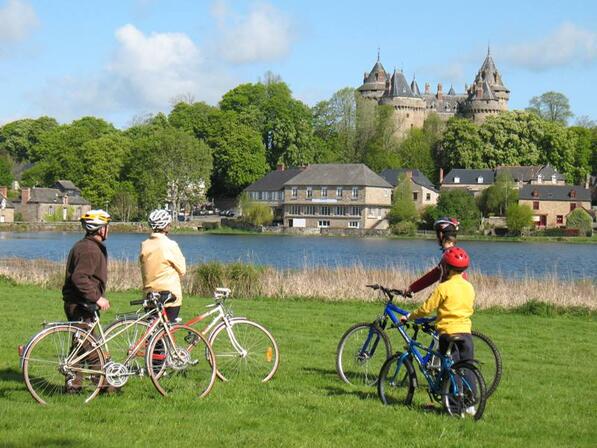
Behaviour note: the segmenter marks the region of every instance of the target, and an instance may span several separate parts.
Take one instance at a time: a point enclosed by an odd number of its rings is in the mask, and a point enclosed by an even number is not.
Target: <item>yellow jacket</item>
[[[439,333],[451,334],[460,333],[471,333],[471,322],[470,317],[473,313],[473,304],[475,297],[474,287],[467,281],[463,279],[461,274],[453,274],[449,279],[439,284],[426,301],[416,310],[409,315],[409,319],[414,319],[428,315],[437,310],[437,316],[436,327]]]
[[[152,233],[148,239],[142,242],[139,259],[141,266],[144,292],[159,291],[171,291],[176,297],[176,301],[166,306],[180,306],[182,302],[182,298],[181,277],[185,275],[186,271],[186,266],[185,259],[181,252],[177,243],[169,238],[164,233]]]

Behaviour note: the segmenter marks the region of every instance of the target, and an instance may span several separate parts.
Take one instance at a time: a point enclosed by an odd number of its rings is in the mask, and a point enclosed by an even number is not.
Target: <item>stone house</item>
[[[591,195],[589,190],[581,186],[567,185],[551,185],[527,184],[520,189],[519,200],[519,205],[527,205],[533,210],[533,220],[536,228],[544,228],[565,227],[567,218],[570,213],[577,208],[582,208],[589,212],[591,205]]]
[[[297,168],[285,169],[284,164],[279,164],[276,170],[269,173],[260,179],[250,185],[243,190],[249,197],[253,201],[265,203],[272,208],[274,219],[274,223],[279,223],[283,222],[283,217],[285,193],[284,184],[302,171],[302,168]]]
[[[58,215],[63,221],[70,220],[77,220],[85,213],[91,209],[91,205],[86,199],[81,196],[80,191],[71,181],[56,181],[52,188],[22,188],[20,201],[15,205],[16,211],[21,213],[24,221],[33,222],[44,222],[52,215]]]
[[[526,184],[540,184],[565,185],[565,177],[549,164],[545,165],[531,166],[500,166],[496,168],[495,177],[497,178],[501,173],[505,172],[509,174],[518,188],[520,188]]]
[[[15,209],[14,205],[8,198],[8,189],[5,185],[0,188],[0,223],[10,223],[14,222],[14,217]]]
[[[314,164],[306,167],[284,184],[283,222],[285,227],[302,228],[370,229],[384,230],[390,227],[386,216],[391,207],[392,185],[363,164]]]
[[[410,179],[413,197],[413,201],[417,209],[420,210],[430,205],[436,205],[439,196],[439,192],[428,178],[423,173],[416,169],[404,168],[400,169],[386,169],[379,174],[383,178],[395,188],[399,178],[403,174]]]
[[[441,181],[441,189],[464,189],[470,191],[474,196],[478,196],[483,190],[494,184],[495,178],[495,171],[492,169],[452,169]]]

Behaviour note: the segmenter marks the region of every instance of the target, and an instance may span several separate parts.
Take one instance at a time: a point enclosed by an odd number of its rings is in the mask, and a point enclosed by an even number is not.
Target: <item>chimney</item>
[[[428,95],[429,93],[430,95],[430,85],[429,83],[425,83],[424,94]]]
[[[31,195],[31,189],[29,188],[22,188],[21,191],[21,203],[24,204],[28,203],[30,199]]]
[[[585,188],[588,189],[590,188],[590,175],[588,172],[586,175],[585,186]],[[5,195],[6,197],[6,194]]]
[[[0,196],[7,198],[8,191],[8,187],[6,186],[0,186]],[[587,181],[588,183],[588,180]]]
[[[69,201],[68,200],[68,194],[64,194],[62,198],[63,205],[68,205]]]
[[[442,100],[443,94],[443,87],[441,83],[438,83],[437,88],[437,98],[438,100]]]
[[[439,168],[439,184],[441,185],[443,182],[444,175],[444,171],[443,168]]]
[[[283,171],[285,170],[285,166],[284,163],[278,163],[276,167],[276,171]]]
[[[412,180],[413,173],[412,170],[406,170],[405,173],[406,178],[410,180]]]

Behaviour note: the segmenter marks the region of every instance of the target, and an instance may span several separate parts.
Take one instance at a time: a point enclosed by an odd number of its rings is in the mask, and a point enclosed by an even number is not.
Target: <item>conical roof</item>
[[[451,86],[449,90],[447,95],[456,95],[456,93],[452,85]]]
[[[420,96],[421,95],[420,90],[416,81],[414,77],[413,76],[413,80],[410,85],[412,93],[416,96]]]
[[[391,79],[391,84],[390,97],[414,97],[413,93],[405,78],[403,73],[397,71],[395,69]]]

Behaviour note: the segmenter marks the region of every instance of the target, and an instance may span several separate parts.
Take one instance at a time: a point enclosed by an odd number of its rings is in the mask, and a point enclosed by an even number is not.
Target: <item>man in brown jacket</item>
[[[111,219],[110,215],[102,210],[91,210],[80,218],[82,225],[86,232],[86,236],[75,244],[69,254],[66,269],[65,282],[62,290],[65,313],[69,321],[81,321],[90,322],[93,318],[93,309],[98,308],[102,310],[108,310],[110,306],[108,299],[104,297],[107,280],[107,250],[103,243],[108,237],[108,225]]]

